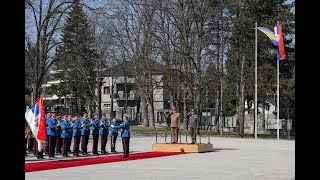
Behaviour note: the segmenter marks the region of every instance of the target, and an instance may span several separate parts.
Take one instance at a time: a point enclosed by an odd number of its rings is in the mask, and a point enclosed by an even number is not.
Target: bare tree
[[[46,74],[55,61],[52,57],[55,47],[61,43],[57,38],[57,36],[60,31],[61,23],[64,16],[70,7],[73,1],[67,0],[51,0],[47,1],[39,0],[25,0],[26,8],[26,13],[30,13],[28,17],[32,16],[32,19],[27,19],[27,24],[35,28],[35,46],[36,52],[34,58],[30,58],[25,60],[31,61],[29,63],[32,69],[33,75],[33,89],[36,99],[41,93],[41,86],[44,80]]]

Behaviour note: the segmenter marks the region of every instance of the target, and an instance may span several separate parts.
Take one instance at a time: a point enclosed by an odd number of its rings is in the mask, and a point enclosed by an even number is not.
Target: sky
[[[32,32],[36,32],[36,27],[32,24],[35,23],[31,21],[33,21],[33,16],[31,14],[27,14],[28,11],[26,11],[25,21],[25,25],[26,31],[28,35],[32,42],[35,42],[36,38],[36,33],[32,33]],[[90,6],[96,7],[94,6],[100,6],[97,4],[101,4],[101,2],[107,2],[104,0],[83,0],[83,2],[84,2]],[[286,3],[287,4],[289,4],[293,2],[295,0],[287,0]],[[292,12],[295,13],[295,7],[293,7]],[[108,1],[112,1],[114,0],[110,0]],[[45,0],[44,2],[46,2]]]

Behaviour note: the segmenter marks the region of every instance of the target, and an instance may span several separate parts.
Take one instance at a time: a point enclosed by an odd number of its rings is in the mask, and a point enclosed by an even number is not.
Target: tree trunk
[[[149,126],[151,128],[155,128],[155,122],[154,107],[153,98],[149,98],[151,99],[149,100],[150,104],[149,103],[150,107],[149,109],[150,111],[150,117],[149,115],[150,119]]]
[[[224,39],[223,22],[223,13],[222,9],[220,13],[221,21],[220,37],[221,51],[221,57],[220,55],[221,63],[221,68],[219,72],[220,76],[220,117],[219,115],[221,123],[220,121],[221,128],[220,135],[223,135],[223,129],[224,123],[223,118],[224,120],[223,113],[223,86],[224,68],[223,62],[224,52]],[[221,4],[222,2],[222,0],[221,0]]]
[[[216,98],[215,107],[215,111],[214,118],[217,129],[217,133],[221,134],[220,133],[220,123],[218,118],[219,116],[219,92],[220,91],[216,90]]]
[[[141,105],[142,109],[141,107],[142,114],[143,124],[144,127],[149,127],[148,114],[147,108],[147,104],[145,96],[142,96],[141,98],[142,102],[141,100]]]
[[[111,118],[116,115],[113,113],[114,105],[113,104],[114,96],[114,92],[113,79],[113,75],[111,78],[111,94],[110,92],[111,96],[110,94],[111,101],[110,110],[110,118]]]
[[[102,92],[101,94],[102,86],[102,80],[99,80],[98,85],[99,83],[98,88],[98,101],[97,106],[98,110],[97,108],[98,117],[100,117],[102,113],[101,104]]]
[[[124,88],[125,102],[124,108],[124,112],[127,113],[128,99],[128,94],[127,90],[128,92],[127,87],[127,77],[128,76],[124,75],[124,82],[125,80]]]
[[[287,125],[288,139],[290,139],[290,128],[291,130],[290,123],[290,107],[289,100],[287,100]]]
[[[183,110],[184,111],[183,116],[184,117],[183,120],[183,127],[186,131],[188,129],[188,125],[187,118],[186,118],[188,113],[188,109],[186,101],[187,97],[187,90],[186,88],[188,87],[184,86],[183,97],[184,101],[183,106],[184,107]]]
[[[245,110],[244,105],[245,105],[244,98],[244,65],[245,61],[244,63],[244,57],[241,62],[240,80],[240,109],[239,108],[240,112],[240,136],[244,137],[244,114]]]
[[[237,132],[240,136],[240,98],[239,96],[240,92],[239,83],[237,83],[236,88],[236,126]]]
[[[262,111],[262,128],[264,132],[265,129],[265,105],[263,102]]]

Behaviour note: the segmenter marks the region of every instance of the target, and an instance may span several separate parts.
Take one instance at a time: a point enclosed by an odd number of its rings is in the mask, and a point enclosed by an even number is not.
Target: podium
[[[213,148],[213,145],[211,144],[200,144],[182,143],[157,143],[152,145],[152,149],[153,151],[168,152],[191,152],[196,153],[207,152],[211,152]]]

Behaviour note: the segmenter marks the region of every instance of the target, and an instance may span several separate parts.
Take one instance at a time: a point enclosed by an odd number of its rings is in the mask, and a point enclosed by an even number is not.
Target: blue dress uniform
[[[74,139],[73,151],[73,155],[78,157],[79,155],[79,149],[80,141],[81,133],[81,129],[83,128],[80,123],[79,121],[75,121],[73,125],[73,131],[72,135]]]
[[[81,143],[81,147],[82,153],[83,155],[87,154],[87,148],[90,132],[89,126],[90,128],[92,125],[89,120],[90,119],[82,118],[80,122],[81,122],[81,125],[84,125],[83,129],[81,131],[81,137],[82,135]]]
[[[63,157],[68,157],[68,147],[69,139],[71,139],[70,131],[71,127],[71,126],[70,122],[66,119],[61,122],[61,130],[62,130],[60,138],[61,136],[63,143],[63,149],[62,147],[63,151],[62,151],[63,153]]]
[[[51,118],[48,122],[49,131],[47,133],[49,137],[49,157],[54,157],[55,153],[55,149],[57,137],[57,131],[58,127],[57,124],[57,120],[53,118]]]
[[[121,133],[123,149],[123,153],[124,153],[123,157],[129,157],[129,149],[130,133],[130,123],[128,119],[127,119],[123,121],[123,123],[118,126],[113,126],[114,129],[122,129]],[[129,116],[126,114],[123,115],[128,118]]]
[[[69,134],[71,138],[73,133],[72,122],[71,124],[72,120],[71,118],[67,120],[71,126],[69,133]],[[72,138],[68,139],[68,145],[67,149],[70,154],[71,152],[71,144]]]
[[[101,119],[100,131],[99,131],[101,142],[101,153],[106,154],[107,154],[106,149],[107,139],[108,135],[108,131],[109,123],[105,120],[107,119]]]
[[[46,136],[46,140],[47,144],[49,144],[49,139],[48,130],[49,132],[48,121],[52,118],[50,116],[46,116],[46,132],[47,132]],[[48,154],[49,148],[49,146],[47,145],[45,149],[45,153]]]
[[[110,140],[111,152],[116,152],[115,149],[116,141],[118,134],[118,129],[113,129],[115,128],[110,127],[110,134],[109,132]],[[117,126],[118,126],[118,123],[116,122],[111,122],[110,125]]]
[[[94,119],[92,122],[93,129],[92,132],[93,138],[93,142],[92,153],[94,154],[98,154],[97,148],[98,146],[99,132],[100,126],[99,121],[98,119]]]
[[[61,125],[60,127],[59,125],[56,131],[57,140],[56,141],[56,152],[60,154],[62,154],[62,146],[61,131],[62,133],[61,129]],[[56,122],[60,121],[61,124],[61,120],[56,120],[58,121]]]

